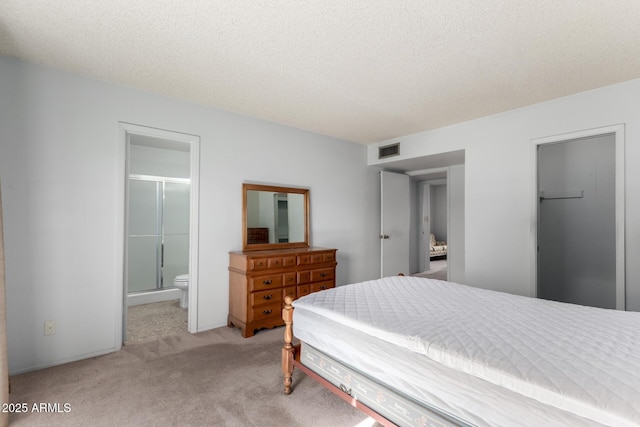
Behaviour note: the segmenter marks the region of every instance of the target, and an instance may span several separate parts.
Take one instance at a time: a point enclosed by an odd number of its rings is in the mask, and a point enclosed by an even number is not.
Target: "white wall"
[[[450,166],[447,174],[447,200],[448,204],[447,209],[449,213],[449,220],[447,238],[447,258],[448,280],[458,283],[466,283],[466,264],[465,260],[466,254],[466,236],[465,219],[467,216],[465,201],[465,164],[459,164]]]
[[[446,184],[441,184],[439,185],[431,185],[430,190],[431,194],[430,197],[431,203],[430,209],[431,231],[435,236],[438,241],[447,241],[447,188]]]
[[[123,169],[118,137],[119,121],[197,135],[201,138],[200,168],[199,305],[197,327],[200,331],[225,325],[228,311],[228,251],[241,249],[241,185],[243,181],[309,187],[311,199],[311,237],[313,245],[338,248],[337,284],[376,278],[379,271],[379,199],[376,168],[367,167],[364,146],[106,83],[0,56],[0,181],[2,185],[6,259],[7,303],[10,372],[18,373],[116,350],[116,332],[120,324],[114,305],[122,293],[122,264],[121,253],[124,236],[119,234],[124,193],[121,187]],[[44,320],[57,321],[57,334],[44,337]]]
[[[402,156],[392,158],[393,161],[414,158],[461,149],[465,150],[465,282],[481,287],[524,295],[533,295],[533,238],[532,207],[535,200],[533,180],[533,154],[531,139],[618,124],[625,124],[626,146],[625,188],[626,202],[626,298],[628,310],[640,311],[640,264],[634,261],[640,257],[640,190],[640,79],[627,82],[455,125],[381,142],[379,146],[400,140]],[[377,161],[378,144],[368,147],[368,164],[383,166],[385,162]]]

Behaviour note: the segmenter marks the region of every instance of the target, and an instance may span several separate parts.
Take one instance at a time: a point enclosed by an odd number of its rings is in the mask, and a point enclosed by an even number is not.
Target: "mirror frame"
[[[242,245],[243,251],[248,251],[295,248],[309,248],[310,226],[309,218],[310,212],[309,193],[309,189],[264,185],[243,183],[242,189],[243,199],[242,226]],[[247,213],[247,191],[260,191],[301,194],[304,196],[304,242],[272,243],[248,244]]]

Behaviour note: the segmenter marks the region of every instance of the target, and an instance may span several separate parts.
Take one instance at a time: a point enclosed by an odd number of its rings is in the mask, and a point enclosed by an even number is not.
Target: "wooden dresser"
[[[285,296],[289,295],[295,298],[320,290],[335,287],[336,249],[308,247],[308,248],[230,252],[229,273],[229,305],[228,326],[241,328],[243,338],[252,337],[257,329],[277,327],[284,324],[281,312]]]

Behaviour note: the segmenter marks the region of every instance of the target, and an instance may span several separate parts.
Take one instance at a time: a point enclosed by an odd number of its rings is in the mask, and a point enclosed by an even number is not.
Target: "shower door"
[[[162,279],[164,287],[168,287],[173,286],[174,278],[179,275],[188,273],[189,257],[189,218],[190,188],[189,184],[177,182],[169,182],[165,181],[164,186],[163,221],[163,237],[162,246],[163,250],[162,265]]]
[[[188,273],[189,247],[189,195],[190,187],[187,180],[172,180],[168,178],[144,177],[132,176],[129,180],[129,225],[128,248],[128,293],[159,290],[172,286],[175,276]]]

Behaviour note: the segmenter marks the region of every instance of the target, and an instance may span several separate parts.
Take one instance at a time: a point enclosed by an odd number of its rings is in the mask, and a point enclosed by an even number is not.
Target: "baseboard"
[[[181,298],[181,289],[165,289],[165,290],[134,293],[128,294],[127,299],[127,306],[131,306],[152,303],[173,300]]]

